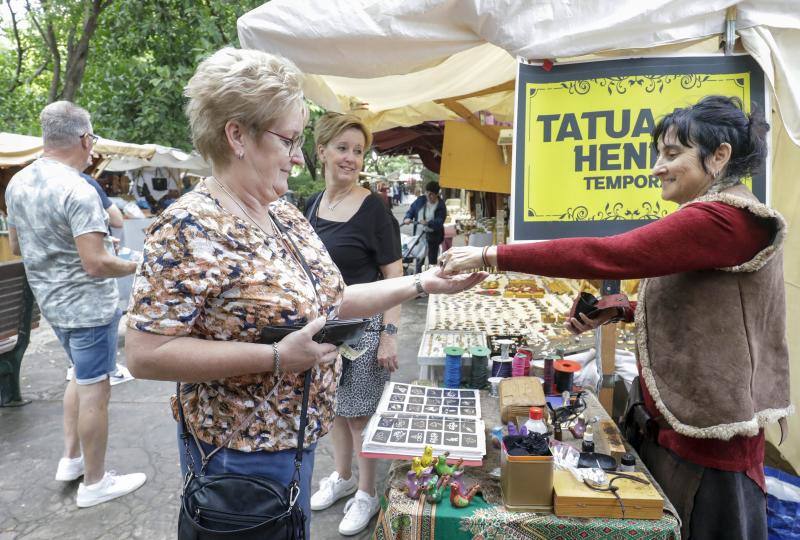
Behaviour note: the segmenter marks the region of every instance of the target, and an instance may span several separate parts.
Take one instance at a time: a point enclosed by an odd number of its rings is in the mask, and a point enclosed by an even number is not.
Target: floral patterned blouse
[[[332,319],[337,315],[345,286],[340,273],[320,240],[304,217],[294,206],[281,200],[270,205],[271,211],[300,250],[317,282],[317,294],[293,251],[291,243],[280,237],[269,235],[225,210],[202,183],[164,211],[149,228],[144,248],[143,260],[134,279],[128,325],[141,331],[170,336],[186,336],[210,340],[256,342],[263,327],[269,325],[302,324],[323,314]],[[270,372],[183,385],[182,396],[187,420],[201,440],[219,446],[268,394],[278,380]],[[228,447],[242,451],[276,451],[296,448],[303,384],[302,375],[285,374],[282,382],[269,402],[262,405],[251,424],[229,442]],[[340,365],[338,361],[313,368],[312,373],[305,444],[310,445],[329,430],[333,422],[334,401]],[[172,399],[173,415],[177,418],[176,402]]]

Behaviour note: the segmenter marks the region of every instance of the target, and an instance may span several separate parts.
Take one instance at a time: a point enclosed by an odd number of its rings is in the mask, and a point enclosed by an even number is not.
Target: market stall
[[[476,0],[464,2],[406,2],[388,7],[371,3],[314,0],[302,3],[274,0],[239,19],[239,36],[242,45],[285,54],[309,74],[305,83],[306,95],[327,109],[357,112],[374,131],[424,122],[462,119],[495,146],[501,139],[501,129],[484,121],[480,113],[485,110],[501,121],[512,121],[516,57],[557,62],[688,54],[718,54],[724,39],[730,51],[735,48],[750,53],[763,69],[776,105],[772,115],[772,204],[792,222],[800,211],[800,190],[791,173],[800,163],[800,68],[788,58],[800,45],[800,16],[790,0],[761,2],[723,0],[699,4],[688,0],[660,4],[658,9],[633,0],[606,4],[554,2],[535,4],[507,2],[500,7],[494,2]],[[800,233],[793,231],[787,236],[785,277],[789,309],[788,328],[797,327],[800,310]],[[796,426],[781,451],[796,467],[800,462],[800,421],[796,415],[788,421]],[[800,334],[789,333],[790,353],[800,350]],[[792,375],[793,391],[800,389],[800,372]],[[776,440],[779,435],[769,430],[769,439]]]

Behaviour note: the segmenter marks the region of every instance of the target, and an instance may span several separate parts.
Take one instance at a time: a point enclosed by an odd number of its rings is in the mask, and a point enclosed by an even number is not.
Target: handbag
[[[268,395],[222,444],[206,455],[195,433],[186,423],[181,398],[181,384],[178,382],[178,408],[188,469],[183,485],[178,526],[178,540],[251,540],[270,539],[305,540],[305,515],[297,502],[300,494],[300,473],[303,455],[304,435],[307,423],[307,411],[311,376],[310,371],[305,372],[301,414],[294,465],[295,470],[291,481],[287,487],[270,478],[229,473],[214,475],[205,474],[210,459],[253,419],[258,409],[271,398],[282,379],[278,381]],[[188,436],[192,436],[203,460],[198,471],[189,447]]]
[[[181,383],[177,385],[178,408],[188,469],[184,482],[181,497],[181,507],[178,523],[178,540],[255,540],[259,539],[294,540],[304,540],[306,517],[297,502],[301,491],[300,479],[311,376],[311,369],[304,373],[304,385],[293,477],[287,487],[270,478],[229,473],[213,475],[205,474],[210,459],[247,425],[252,421],[256,413],[272,396],[282,380],[282,376],[263,401],[258,404],[250,415],[225,439],[221,445],[206,455],[195,433],[186,422],[181,399]],[[302,254],[281,223],[269,212],[280,231],[289,241],[316,293],[317,283]],[[188,436],[192,436],[201,456],[201,466],[198,471],[189,447]]]

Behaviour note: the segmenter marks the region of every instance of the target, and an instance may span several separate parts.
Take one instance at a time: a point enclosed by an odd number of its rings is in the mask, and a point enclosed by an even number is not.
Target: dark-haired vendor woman
[[[648,278],[640,284],[639,302],[632,309],[608,308],[591,318],[569,319],[568,328],[577,334],[618,318],[635,320],[641,385],[647,411],[660,428],[656,436],[643,442],[640,455],[680,514],[683,539],[767,539],[763,426],[780,421],[793,412],[789,394],[789,362],[785,334],[785,306],[782,253],[786,227],[784,218],[758,200],[740,181],[764,164],[768,124],[758,114],[745,114],[738,99],[711,95],[692,106],[677,110],[660,120],[652,135],[659,157],[652,171],[661,181],[663,199],[680,204],[678,211],[630,232],[606,238],[576,238],[485,248],[453,248],[441,257],[446,272],[456,272],[485,265],[546,276],[595,279]]]

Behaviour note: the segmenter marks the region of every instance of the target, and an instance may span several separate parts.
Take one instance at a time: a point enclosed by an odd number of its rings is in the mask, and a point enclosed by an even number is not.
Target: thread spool
[[[511,339],[498,339],[494,342],[501,347],[501,355],[500,355],[503,360],[509,360],[510,356],[509,352],[510,350],[510,346],[516,342]]]
[[[445,388],[459,388],[461,381],[461,363],[464,351],[461,347],[453,346],[445,348],[445,358],[444,381]]]
[[[512,376],[512,364],[511,359],[504,359],[500,356],[492,356],[492,364],[491,375],[494,377],[499,377],[504,378]]]
[[[543,389],[545,395],[553,394],[554,376],[554,366],[555,358],[552,356],[546,356],[544,360],[543,375],[544,382]]]
[[[557,360],[553,363],[554,367],[554,376],[555,390],[559,393],[566,391],[572,391],[574,374],[581,369],[581,365],[577,362],[566,360]]]
[[[512,360],[512,377],[529,376],[530,362],[531,355],[527,354],[527,351],[519,349]]]
[[[489,372],[488,359],[490,351],[487,347],[475,346],[469,349],[472,361],[470,373],[470,388],[481,389],[487,387]]]

